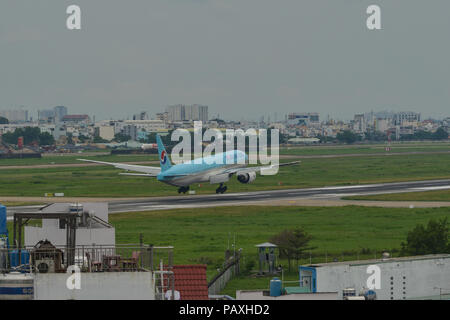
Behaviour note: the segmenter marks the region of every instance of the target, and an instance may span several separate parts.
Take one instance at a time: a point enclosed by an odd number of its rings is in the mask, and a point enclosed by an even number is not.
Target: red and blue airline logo
[[[162,150],[160,159],[161,163],[161,164],[165,164],[167,159],[166,152],[165,150]]]

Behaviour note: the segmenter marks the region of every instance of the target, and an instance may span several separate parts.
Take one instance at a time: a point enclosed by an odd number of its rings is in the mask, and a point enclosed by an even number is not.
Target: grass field
[[[342,199],[351,200],[366,200],[389,201],[450,201],[450,190],[448,189],[446,190],[431,191],[419,192],[401,193],[393,194],[368,195],[364,196],[355,196],[345,197]]]
[[[227,185],[230,191],[240,192],[271,189],[316,187],[328,185],[343,185],[431,179],[450,178],[450,154],[437,155],[373,156],[350,158],[303,159],[301,165],[280,168],[279,174],[274,176],[259,176],[253,184],[241,184],[233,177]],[[94,166],[90,167],[30,169],[8,169],[0,170],[0,196],[41,196],[49,192],[63,192],[66,196],[119,197],[177,195],[177,189],[159,182],[154,178],[129,177],[117,175],[122,171],[106,166]],[[207,183],[200,186],[195,185],[191,187],[199,193],[213,193],[216,187]]]
[[[110,151],[106,150],[105,151],[80,153],[81,154],[44,154],[41,159],[0,159],[0,166],[15,166],[61,164],[73,164],[80,163],[77,158],[84,158],[102,161],[117,162],[132,162],[155,161],[158,159],[157,154],[141,155],[104,155]],[[385,150],[386,144],[366,144],[362,145],[326,145],[308,146],[280,147],[280,154],[285,155],[319,155],[360,154],[370,154],[375,153],[386,154]],[[391,153],[418,152],[437,152],[450,151],[450,142],[414,142],[412,143],[393,143]]]
[[[41,205],[45,205],[45,203],[39,202],[34,202],[16,201],[5,201],[1,202],[1,204],[7,207],[13,207],[24,206]]]
[[[351,252],[366,248],[378,251],[400,247],[400,243],[405,240],[406,233],[418,223],[426,223],[429,219],[448,216],[450,208],[419,209],[399,208],[379,208],[350,206],[344,207],[272,207],[245,206],[241,207],[227,207],[187,209],[115,214],[110,216],[110,221],[116,228],[116,238],[118,243],[139,243],[139,233],[143,233],[145,242],[157,245],[175,245],[175,263],[196,263],[203,257],[213,261],[209,266],[214,274],[216,264],[221,262],[230,240],[236,237],[236,248],[243,248],[243,252],[250,257],[256,257],[256,244],[268,241],[272,235],[286,228],[301,226],[313,235],[314,257],[318,259],[327,253],[330,259],[334,255],[340,258],[343,252]]]
[[[391,151],[387,152],[385,150],[387,143],[380,144],[346,145],[326,145],[306,146],[284,147],[280,147],[280,154],[285,155],[328,155],[351,154],[371,154],[378,153],[382,154],[389,153],[422,152],[441,152],[450,151],[450,143],[446,142],[424,143],[391,143]]]
[[[39,165],[62,164],[82,164],[83,162],[76,160],[82,158],[101,161],[114,162],[133,162],[156,161],[158,160],[158,156],[154,154],[144,155],[107,155],[103,154],[99,155],[92,155],[90,152],[89,155],[77,154],[48,155],[47,155],[39,159],[30,158],[32,159],[0,159],[0,167],[3,166],[5,167],[10,166],[26,166]]]
[[[300,226],[313,236],[311,244],[315,248],[311,253],[311,261],[308,254],[299,264],[317,263],[334,260],[345,261],[380,257],[382,250],[388,250],[395,256],[406,237],[407,233],[420,223],[425,224],[431,219],[440,219],[449,215],[450,207],[442,208],[384,208],[349,206],[345,207],[277,207],[244,206],[240,207],[228,207],[184,209],[116,214],[109,216],[109,222],[116,228],[116,243],[121,244],[139,243],[139,233],[143,234],[144,243],[159,246],[174,246],[174,264],[207,264],[207,275],[210,280],[223,264],[225,250],[230,248],[235,238],[237,248],[243,248],[242,270],[249,261],[257,262],[257,252],[255,245],[269,240],[275,234],[285,229]],[[236,289],[263,289],[268,287],[270,277],[242,276],[231,281],[222,293],[234,296]],[[296,264],[292,263],[292,271],[285,274],[285,280],[297,280]],[[280,262],[287,271],[287,260]],[[8,222],[11,233],[12,223]]]

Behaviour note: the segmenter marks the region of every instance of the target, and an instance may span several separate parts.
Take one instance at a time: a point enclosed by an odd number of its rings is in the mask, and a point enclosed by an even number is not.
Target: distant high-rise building
[[[17,110],[4,110],[0,111],[0,116],[5,118],[9,120],[9,122],[27,122],[28,120],[28,110],[19,109]]]
[[[164,112],[162,113],[157,113],[156,115],[156,119],[159,120],[163,121],[164,123],[168,122],[168,112]]]
[[[64,106],[57,106],[54,108],[54,112],[55,122],[60,122],[68,113],[68,109]]]
[[[197,104],[193,104],[195,105],[186,106],[185,109],[185,120],[196,121],[201,121],[205,123],[207,123],[209,119],[208,118],[208,106],[199,105]]]
[[[353,130],[358,133],[363,133],[366,131],[366,127],[365,116],[364,114],[356,114],[354,117]]]
[[[149,117],[147,112],[143,111],[144,112],[140,112],[140,113],[133,116],[133,120],[149,120]]]
[[[185,120],[185,106],[180,104],[178,105],[167,106],[166,111],[168,114],[168,121],[172,122],[177,121],[181,121]]]
[[[166,109],[168,121],[201,121],[205,123],[209,121],[208,112],[208,106],[200,105],[196,104],[192,105],[184,105],[178,104],[180,105],[176,105],[168,106]]]
[[[136,126],[134,125],[127,125],[123,127],[122,132],[125,136],[129,136],[131,140],[137,141],[137,135],[138,131]]]
[[[307,126],[311,124],[319,124],[319,114],[314,112],[312,113],[292,113],[288,115],[288,124],[291,125],[305,125]]]
[[[38,113],[38,121],[48,122],[52,122],[54,120],[55,114],[54,110],[39,110]]]
[[[421,114],[420,113],[412,112],[399,112],[394,115],[394,124],[397,125],[403,125],[404,122],[420,122],[421,116]]]

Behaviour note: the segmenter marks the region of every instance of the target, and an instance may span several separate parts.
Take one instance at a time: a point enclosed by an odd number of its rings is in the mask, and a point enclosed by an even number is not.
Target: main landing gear
[[[219,187],[216,190],[216,194],[222,193],[220,194],[222,194],[226,192],[227,188],[227,186],[224,186],[222,182]]]
[[[181,187],[178,189],[178,193],[183,193],[185,194],[188,190],[189,192],[189,186],[184,186],[186,187]]]

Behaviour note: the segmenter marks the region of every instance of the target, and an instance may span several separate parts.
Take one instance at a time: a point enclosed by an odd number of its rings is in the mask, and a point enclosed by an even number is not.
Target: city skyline
[[[266,122],[284,122],[293,114],[302,114],[317,113],[320,118],[320,122],[325,122],[329,120],[347,122],[354,120],[356,116],[363,114],[364,115],[371,114],[379,115],[401,113],[410,112],[417,113],[421,115],[422,120],[435,120],[440,121],[450,118],[450,113],[444,114],[440,117],[435,118],[425,116],[426,112],[417,111],[412,111],[408,109],[384,109],[360,110],[348,118],[336,117],[330,114],[323,114],[319,112],[313,112],[306,110],[292,110],[286,113],[275,112],[271,113],[261,114],[252,119],[246,118],[224,118],[217,114],[210,113],[210,106],[198,104],[186,105],[188,104],[179,104],[175,105],[168,105],[160,109],[155,111],[148,109],[137,109],[131,112],[124,117],[117,118],[113,117],[103,118],[99,117],[94,113],[82,113],[65,106],[58,106],[35,109],[30,109],[23,106],[19,108],[0,108],[0,117],[2,113],[15,111],[28,115],[28,121],[39,121],[39,114],[44,115],[44,118],[47,117],[47,112],[54,112],[53,108],[58,108],[63,107],[71,110],[70,115],[78,115],[85,114],[96,121],[119,120],[132,120],[140,114],[146,114],[149,120],[157,119],[165,113],[167,114],[170,107],[182,106],[191,107],[195,106],[206,107],[206,115],[208,120],[219,119],[238,122],[242,121],[249,122],[260,122],[262,118]],[[204,117],[201,119],[194,119],[206,122]],[[182,119],[178,119],[175,121],[182,121]],[[192,120],[187,118],[183,120]]]
[[[115,0],[79,1],[83,22],[81,30],[69,31],[65,27],[66,9],[71,1],[44,0],[37,4],[21,1],[6,0],[0,13],[0,44],[2,51],[0,86],[0,108],[18,108],[22,105],[34,113],[45,106],[67,105],[78,113],[94,115],[99,119],[126,118],[144,109],[153,116],[168,105],[198,103],[210,106],[210,115],[228,119],[259,119],[261,115],[316,111],[334,118],[351,119],[355,113],[373,110],[413,111],[422,113],[424,118],[445,118],[450,100],[449,80],[450,60],[450,47],[445,41],[450,24],[445,14],[450,10],[450,3],[430,4],[418,0],[378,1],[382,9],[383,29],[371,32],[365,27],[366,9],[370,1],[351,2],[322,0],[305,2],[256,0],[241,1],[197,0],[167,2],[162,0],[126,2]],[[105,6],[112,9],[105,15]],[[20,24],[14,19],[21,17]]]

